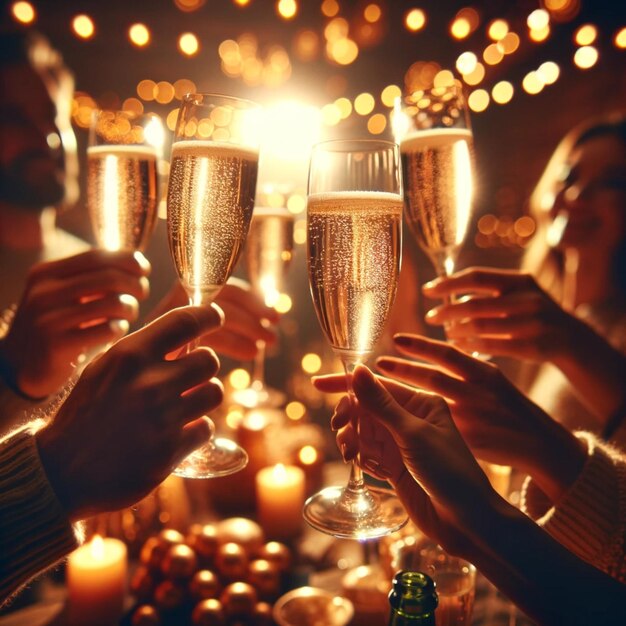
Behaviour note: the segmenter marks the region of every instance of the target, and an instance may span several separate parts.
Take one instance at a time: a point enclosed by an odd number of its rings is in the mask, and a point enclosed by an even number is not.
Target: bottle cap
[[[427,575],[421,572],[405,571],[400,571],[394,576],[392,589],[389,595],[389,601],[391,606],[403,616],[419,615],[424,616],[433,613],[438,604],[438,598],[434,581]]]

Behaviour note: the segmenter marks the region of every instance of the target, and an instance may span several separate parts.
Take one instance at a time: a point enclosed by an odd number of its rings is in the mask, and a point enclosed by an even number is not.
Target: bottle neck
[[[428,576],[420,572],[400,571],[394,577],[392,590],[389,595],[390,611],[388,626],[435,626],[435,610],[438,604],[438,599],[433,580]]]
[[[411,616],[403,615],[393,608],[391,610],[388,626],[436,626],[435,613],[433,612],[423,615],[413,615]]]

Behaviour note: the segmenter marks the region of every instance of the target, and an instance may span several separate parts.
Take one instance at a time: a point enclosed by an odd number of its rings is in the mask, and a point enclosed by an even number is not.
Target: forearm
[[[0,606],[25,583],[39,573],[51,566],[78,545],[77,537],[48,482],[39,458],[35,438],[31,431],[21,431],[0,441]]]
[[[619,351],[587,324],[579,320],[572,320],[571,340],[565,353],[554,358],[553,362],[565,375],[581,399],[599,420],[602,424],[621,406],[626,402],[626,390],[624,383],[626,372],[626,356]]]
[[[543,625],[587,626],[591,624],[616,625],[626,623],[626,605],[623,601],[626,587],[578,558],[554,540],[531,520],[500,498],[489,510],[482,529],[474,533],[475,541],[469,558],[487,578],[534,620]]]

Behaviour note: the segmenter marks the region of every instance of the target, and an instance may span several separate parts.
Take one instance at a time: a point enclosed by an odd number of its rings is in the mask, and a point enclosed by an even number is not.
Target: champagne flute
[[[188,94],[183,98],[179,111],[172,150],[170,175],[167,200],[167,218],[170,249],[179,278],[191,304],[208,305],[213,301],[229,277],[244,245],[253,210],[258,164],[258,143],[255,138],[259,107],[250,101],[214,94]],[[228,439],[212,437],[207,445],[193,453],[175,470],[176,474],[192,478],[205,478],[230,474],[240,470],[247,464],[248,457],[244,450]]]
[[[163,143],[164,133],[161,119],[155,114],[138,115],[125,111],[95,110],[92,117],[87,154],[88,169],[87,190],[87,203],[93,231],[98,247],[108,250],[145,250],[156,223],[158,200],[158,161]]]
[[[341,360],[347,376],[371,354],[382,332],[394,299],[401,262],[402,190],[397,145],[386,141],[355,140],[325,142],[314,146],[310,164],[307,215],[308,240],[307,245],[308,271],[314,306],[325,336]],[[325,533],[344,538],[369,539],[387,535],[402,527],[407,522],[407,515],[394,493],[388,490],[366,487],[360,466],[356,460],[352,462],[349,482],[346,487],[329,487],[307,499],[303,516],[311,526]]]
[[[285,207],[261,207],[255,207],[244,253],[248,277],[252,288],[264,301],[267,306],[274,306],[280,296],[283,280],[293,257],[293,241],[294,215]],[[285,400],[285,393],[267,386],[264,379],[265,343],[260,339],[257,343],[257,352],[253,365],[251,386],[233,393],[233,399],[247,408],[262,407],[279,407]]]
[[[394,127],[396,140],[400,146],[403,174],[406,221],[415,239],[431,260],[438,275],[447,275],[453,272],[459,251],[466,235],[471,214],[473,187],[472,168],[473,137],[466,105],[461,89],[457,84],[415,92],[406,99],[404,110],[400,99],[396,100]]]

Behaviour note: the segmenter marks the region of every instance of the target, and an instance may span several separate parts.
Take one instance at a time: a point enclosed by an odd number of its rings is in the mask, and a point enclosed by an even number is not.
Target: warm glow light
[[[459,55],[456,62],[456,68],[458,72],[462,75],[470,74],[476,69],[477,61],[476,55],[473,52],[467,51]]]
[[[377,22],[380,18],[382,14],[381,8],[378,4],[372,3],[367,6],[364,11],[364,17],[367,22],[373,23]]]
[[[136,98],[126,98],[123,103],[121,107],[123,111],[127,111],[136,115],[142,114],[144,110],[144,107],[141,101]]]
[[[559,77],[560,73],[560,68],[556,63],[551,61],[547,61],[540,65],[537,71],[540,76],[541,80],[547,85],[554,84]]]
[[[74,17],[72,23],[72,27],[76,35],[84,39],[89,39],[94,35],[95,31],[95,27],[93,22],[91,18],[85,14],[81,14]]]
[[[534,232],[536,227],[535,222],[533,218],[529,216],[522,216],[515,221],[514,226],[514,231],[518,236],[523,237],[530,237]]]
[[[175,97],[180,100],[188,93],[193,93],[196,91],[196,87],[195,83],[191,80],[187,79],[179,79],[173,84]]]
[[[540,75],[534,71],[530,71],[524,78],[522,84],[523,89],[529,94],[532,95],[538,94],[544,88],[544,83]]]
[[[487,91],[483,89],[477,89],[470,94],[468,98],[468,104],[471,110],[475,112],[482,112],[488,107],[490,99],[489,95]],[[462,145],[466,146],[465,142],[459,142],[463,144]]]
[[[621,49],[626,48],[626,27],[622,27],[615,35],[614,38],[614,42],[615,46]]]
[[[512,98],[514,93],[514,89],[512,84],[507,81],[499,81],[492,89],[492,97],[495,102],[499,104],[505,104],[509,102]]]
[[[461,17],[454,20],[450,27],[450,31],[453,37],[457,39],[463,39],[467,37],[471,32],[471,26],[469,21],[465,17]]]
[[[131,42],[135,45],[139,47],[143,47],[147,45],[150,41],[150,32],[144,24],[140,23],[137,23],[132,25],[129,29],[129,38]]]
[[[238,407],[231,407],[228,412],[225,419],[226,423],[230,429],[234,429],[238,428],[243,420],[244,416],[242,410]]]
[[[322,363],[320,356],[314,353],[309,353],[304,355],[301,361],[301,365],[304,372],[308,374],[315,374],[321,369]]]
[[[151,101],[155,99],[156,91],[156,84],[153,80],[146,79],[139,82],[137,86],[137,93],[140,98],[145,101]]]
[[[179,49],[182,53],[188,56],[192,56],[198,53],[199,49],[199,42],[197,38],[193,33],[188,32],[183,34],[179,37],[178,44]]]
[[[372,134],[375,135],[381,134],[385,129],[387,124],[387,120],[384,114],[378,113],[370,117],[367,124],[368,131]]]
[[[302,30],[296,37],[294,45],[296,55],[303,61],[310,61],[314,59],[318,56],[320,45],[319,36],[314,30]]]
[[[298,6],[296,0],[279,0],[276,6],[277,13],[283,18],[288,20],[294,18],[298,10]]]
[[[321,10],[323,14],[327,17],[332,17],[336,16],[339,11],[339,3],[335,0],[324,0],[321,6]]]
[[[297,215],[303,213],[306,208],[306,199],[303,195],[297,194],[292,194],[287,201],[287,208],[291,214]]]
[[[512,32],[508,32],[503,39],[499,41],[497,45],[502,51],[506,55],[511,54],[517,50],[520,44],[520,38],[516,33]]]
[[[308,465],[314,464],[317,460],[319,455],[317,451],[314,447],[310,445],[306,445],[299,450],[298,457],[303,464]]]
[[[329,42],[327,48],[330,58],[339,64],[344,65],[348,65],[355,61],[358,55],[359,51],[357,44],[353,40],[346,38],[341,38]]]
[[[302,419],[306,413],[306,408],[304,404],[300,402],[296,401],[292,401],[287,404],[285,408],[285,412],[288,418],[295,421]]]
[[[596,48],[592,46],[583,46],[577,50],[574,56],[574,63],[581,69],[588,69],[594,66],[599,58],[599,54]]]
[[[463,80],[469,85],[473,86],[478,84],[484,79],[485,75],[485,68],[483,64],[478,61],[474,70],[470,73],[463,76]]]
[[[341,119],[347,119],[352,112],[352,104],[350,100],[345,97],[341,97],[334,101],[334,106],[339,110]]]
[[[542,9],[537,9],[530,13],[527,19],[527,25],[530,30],[541,30],[548,26],[550,21],[550,15],[546,10]]]
[[[491,22],[488,28],[488,36],[495,42],[499,41],[505,37],[509,30],[508,22],[502,19],[496,19]]]
[[[250,0],[234,0],[235,4],[239,5],[240,6],[247,6],[250,2]]]
[[[356,113],[363,116],[367,115],[373,111],[375,104],[375,98],[369,93],[365,92],[360,94],[355,98],[354,103],[354,109]]]
[[[416,32],[424,28],[426,21],[426,15],[422,9],[414,8],[407,12],[405,16],[405,24],[407,29],[412,32]]]
[[[238,368],[231,371],[228,378],[230,384],[233,389],[239,390],[246,389],[250,384],[250,374],[246,370],[241,368]]]
[[[156,92],[155,99],[158,103],[163,104],[168,104],[173,100],[175,92],[173,85],[166,81],[160,81],[156,86]]]
[[[597,29],[594,25],[590,24],[586,24],[579,27],[575,34],[574,39],[576,44],[580,46],[585,46],[590,45],[594,43],[596,39],[598,34]]]
[[[540,30],[531,30],[529,33],[529,38],[533,41],[538,42],[542,42],[546,40],[550,34],[550,27],[549,25]]]
[[[177,108],[170,111],[167,116],[166,121],[167,126],[170,131],[174,131],[175,129],[179,111]]]
[[[483,58],[486,63],[490,65],[495,65],[499,63],[503,58],[503,53],[497,43],[491,43],[483,52]]]
[[[31,23],[35,20],[36,14],[34,7],[28,2],[24,1],[19,1],[21,2],[16,2],[12,5],[11,10],[13,17],[18,21],[22,23],[27,24]]]
[[[291,297],[287,294],[281,293],[278,297],[276,302],[274,308],[279,314],[284,314],[290,311],[292,307],[292,301]]]
[[[400,87],[396,85],[389,85],[385,87],[381,93],[381,101],[385,107],[393,108],[396,98],[400,97],[402,93]]]
[[[331,20],[326,26],[324,30],[325,38],[329,41],[346,38],[349,32],[349,24],[346,19],[339,17]]]
[[[329,103],[331,104],[324,105],[321,110],[321,115],[322,123],[326,126],[332,126],[336,125],[341,121],[342,117],[341,111],[337,105],[333,103]]]
[[[454,85],[455,79],[453,73],[449,70],[440,70],[435,76],[433,80],[433,86],[442,88],[447,87]]]

